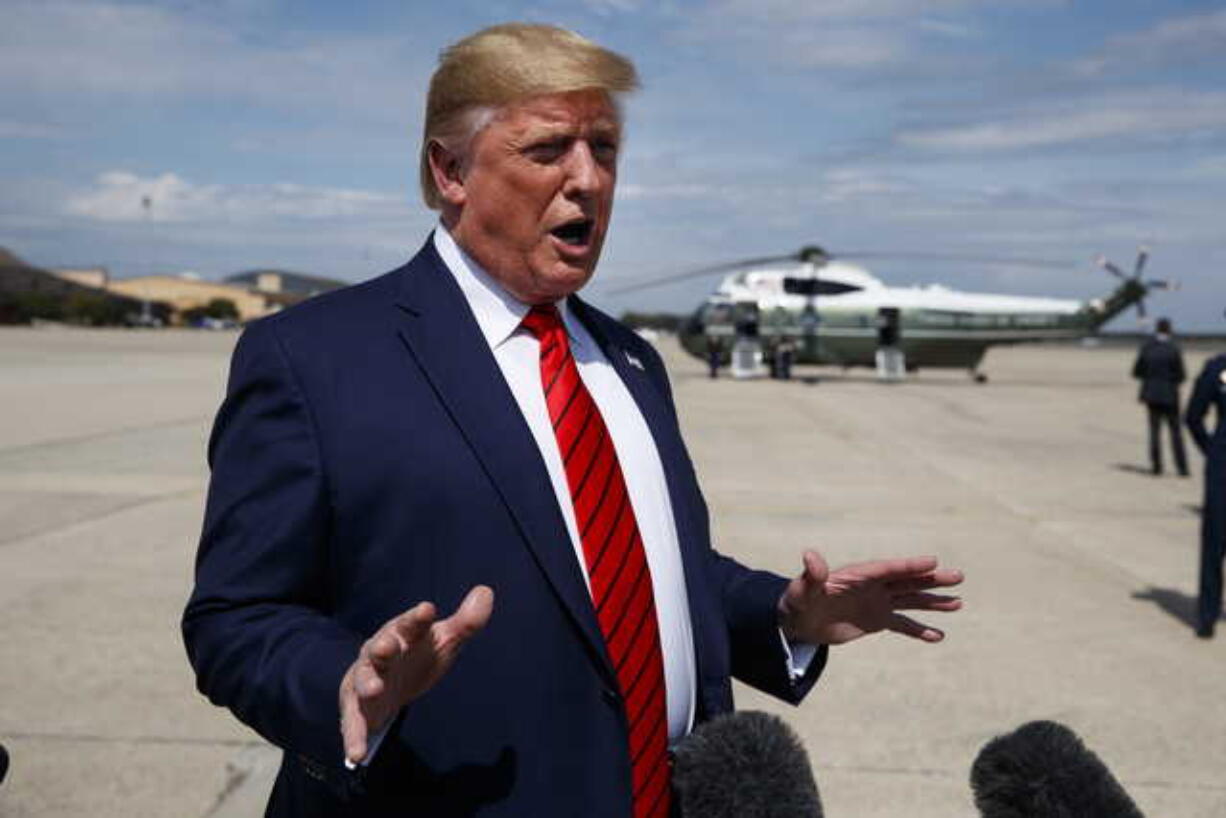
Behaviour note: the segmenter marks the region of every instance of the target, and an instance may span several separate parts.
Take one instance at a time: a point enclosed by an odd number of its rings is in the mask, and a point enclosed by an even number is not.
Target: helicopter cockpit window
[[[784,291],[789,294],[809,296],[828,296],[860,291],[862,287],[841,282],[817,278],[808,278],[788,277],[783,280]]]
[[[734,309],[732,304],[713,304],[708,306],[706,313],[706,321],[710,324],[732,324],[734,321]]]

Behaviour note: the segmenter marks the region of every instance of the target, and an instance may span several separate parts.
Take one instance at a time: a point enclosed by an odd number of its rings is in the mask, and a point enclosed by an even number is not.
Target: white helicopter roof
[[[807,296],[785,292],[784,279],[816,277],[829,284],[847,286],[846,291],[816,295],[817,303],[850,308],[867,308],[890,307],[955,311],[1027,313],[1074,313],[1086,305],[1076,300],[959,291],[937,284],[892,288],[860,266],[838,261],[830,261],[821,267],[806,263],[794,264],[785,267],[753,268],[727,276],[716,290],[716,299],[732,301],[753,300],[765,309],[775,307],[802,308]]]
[[[784,295],[783,282],[785,278],[793,278],[817,276],[824,280],[848,285],[863,289],[886,288],[885,284],[862,267],[839,261],[831,261],[821,266],[805,263],[790,265],[786,267],[752,268],[729,275],[723,281],[717,291],[734,297],[748,295],[768,296],[773,294]]]

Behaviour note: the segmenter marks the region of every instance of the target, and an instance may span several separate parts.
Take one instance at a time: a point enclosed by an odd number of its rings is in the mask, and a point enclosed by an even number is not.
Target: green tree
[[[232,300],[225,298],[215,298],[210,300],[204,308],[204,315],[210,318],[222,320],[239,320],[239,312],[236,306]]]
[[[206,319],[226,321],[237,321],[240,317],[237,308],[232,300],[225,298],[213,298],[206,305],[189,308],[183,311],[181,315],[184,321],[190,325],[198,325]]]
[[[16,294],[16,311],[21,322],[28,322],[35,319],[54,320],[62,320],[64,316],[64,299],[60,296],[48,292],[32,291],[27,291]]]
[[[88,326],[107,326],[118,325],[124,322],[126,310],[120,301],[99,293],[73,292],[65,299],[63,307],[63,317],[70,322]]]

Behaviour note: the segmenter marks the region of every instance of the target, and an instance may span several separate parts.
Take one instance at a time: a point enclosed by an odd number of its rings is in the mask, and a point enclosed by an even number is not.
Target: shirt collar
[[[517,299],[458,245],[445,226],[440,221],[433,233],[434,245],[445,265],[454,277],[473,313],[484,338],[491,349],[497,349],[515,334],[530,307]],[[569,307],[568,301],[564,298],[555,303],[570,340],[572,347],[583,348],[582,334],[575,332],[576,319]]]

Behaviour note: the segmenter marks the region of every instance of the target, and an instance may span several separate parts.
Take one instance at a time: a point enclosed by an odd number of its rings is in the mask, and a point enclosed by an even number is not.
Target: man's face
[[[578,291],[591,277],[599,257],[611,214],[620,136],[620,121],[608,94],[598,91],[580,91],[529,98],[503,107],[473,141],[458,184],[445,197],[459,212],[451,229],[457,243],[519,300],[532,304],[553,301]]]

